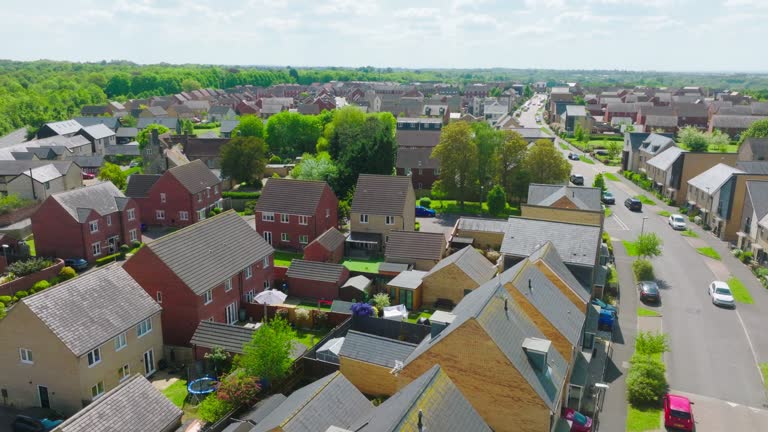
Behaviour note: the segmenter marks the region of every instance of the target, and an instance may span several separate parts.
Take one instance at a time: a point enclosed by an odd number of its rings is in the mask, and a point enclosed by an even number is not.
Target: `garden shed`
[[[369,293],[372,281],[366,277],[361,275],[360,275],[349,278],[341,288],[339,296],[342,300],[351,301],[363,301]]]
[[[336,364],[339,364],[339,359],[338,355],[342,348],[345,338],[343,337],[339,337],[337,338],[333,338],[329,340],[318,349],[316,353],[316,359]]]

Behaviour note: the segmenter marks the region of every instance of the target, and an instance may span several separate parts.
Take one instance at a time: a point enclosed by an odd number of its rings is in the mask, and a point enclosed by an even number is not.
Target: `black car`
[[[570,176],[570,181],[575,185],[584,185],[584,178],[582,175],[578,174],[574,174]]]
[[[37,407],[24,410],[16,416],[12,424],[12,428],[13,432],[46,432],[50,431],[63,422],[63,417],[55,411],[50,409]]]
[[[615,199],[614,195],[610,192],[606,191],[602,193],[602,195],[601,199],[604,204],[615,204]]]
[[[64,259],[64,265],[70,267],[77,271],[87,270],[89,264],[85,259],[81,258],[72,258],[70,259]]]
[[[660,303],[660,292],[657,284],[653,281],[642,281],[638,283],[638,288],[640,295],[640,300],[647,303]]]
[[[577,161],[580,160],[579,155],[575,153],[571,152],[568,156],[568,159]]]
[[[635,198],[627,198],[624,203],[625,206],[631,211],[642,211],[642,202]]]

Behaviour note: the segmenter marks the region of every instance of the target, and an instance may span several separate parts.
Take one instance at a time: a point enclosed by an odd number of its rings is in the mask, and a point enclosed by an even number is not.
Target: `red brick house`
[[[200,159],[189,163],[172,168],[161,175],[133,175],[129,177],[125,195],[134,199],[141,209],[142,224],[153,225],[183,227],[204,219],[213,208],[222,206],[221,191],[221,181]]]
[[[273,250],[235,211],[228,211],[167,235],[149,243],[126,262],[123,267],[163,308],[162,316],[164,344],[176,346],[189,346],[190,339],[201,320],[208,320],[230,324],[237,322],[241,302],[251,302],[257,293],[271,287],[273,279]]]
[[[339,298],[339,291],[341,287],[349,278],[349,270],[344,266],[339,264],[309,261],[294,259],[287,271],[288,287],[288,294],[295,297],[328,300],[333,300]]]
[[[344,246],[346,238],[337,228],[331,227],[307,245],[304,249],[304,259],[310,261],[336,263],[342,263],[344,252]]]
[[[398,176],[408,176],[411,178],[414,190],[431,190],[433,183],[439,178],[440,160],[431,157],[433,149],[428,147],[416,148],[405,148],[399,147],[397,151],[396,168],[396,172]]]
[[[254,211],[256,229],[261,236],[277,249],[301,250],[327,230],[337,225],[338,215],[338,199],[326,182],[282,179],[271,178],[266,182]]]
[[[50,195],[31,217],[37,255],[65,258],[83,258],[93,263],[98,258],[117,252],[120,245],[141,240],[139,205],[132,199],[128,198],[110,182],[106,182]]]

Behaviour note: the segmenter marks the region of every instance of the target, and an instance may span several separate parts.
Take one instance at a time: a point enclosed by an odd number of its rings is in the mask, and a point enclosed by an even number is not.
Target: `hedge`
[[[115,253],[115,254],[108,255],[103,257],[96,260],[96,265],[97,267],[105,265],[118,260],[123,254],[119,253]]]
[[[632,265],[634,275],[637,281],[651,281],[655,279],[653,267],[650,261],[643,259],[637,259]]]
[[[223,198],[242,199],[259,199],[261,192],[257,191],[226,191],[221,193]]]
[[[14,274],[17,277],[21,277],[35,273],[53,265],[52,261],[40,258],[31,258],[26,260],[14,262],[7,267],[7,271]]]

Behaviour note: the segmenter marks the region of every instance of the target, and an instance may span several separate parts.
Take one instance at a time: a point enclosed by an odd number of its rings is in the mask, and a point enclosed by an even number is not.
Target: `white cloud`
[[[395,17],[402,18],[437,18],[440,14],[440,9],[434,8],[419,7],[417,8],[408,8],[396,11],[394,14]]]

